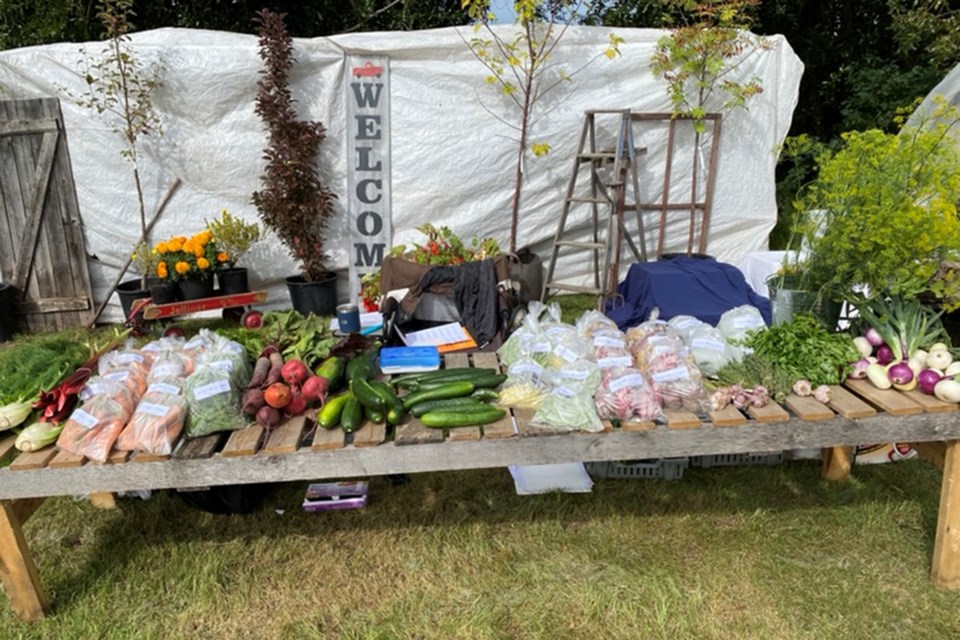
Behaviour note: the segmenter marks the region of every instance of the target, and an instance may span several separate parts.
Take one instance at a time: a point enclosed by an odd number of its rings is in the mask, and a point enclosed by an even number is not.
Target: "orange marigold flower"
[[[183,242],[175,238],[168,242],[168,250],[171,252],[180,252],[183,248]]]
[[[168,250],[168,246],[166,242],[159,242],[155,247],[155,251],[160,254],[165,254]]]
[[[229,261],[229,257],[227,253],[225,252],[219,252],[217,255],[217,261],[221,263],[224,263]]]
[[[201,246],[197,245],[195,246],[194,246],[192,251],[193,255],[197,258],[201,258],[205,253],[205,249]]]
[[[174,239],[178,241],[182,244],[187,241],[187,238],[184,236],[178,236],[174,238]]]
[[[175,266],[175,270],[176,270],[178,274],[186,274],[190,269],[190,265],[186,262],[182,261],[178,261]]]
[[[197,262],[197,266],[202,270],[206,270],[210,265],[209,261],[203,257],[198,257]]]
[[[168,277],[168,269],[167,265],[165,261],[161,261],[157,263],[156,271],[156,275],[161,278],[164,279]]]

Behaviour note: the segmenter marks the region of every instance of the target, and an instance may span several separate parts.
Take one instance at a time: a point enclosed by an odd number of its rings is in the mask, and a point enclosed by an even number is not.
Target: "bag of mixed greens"
[[[240,410],[240,387],[235,386],[232,381],[231,372],[225,367],[208,364],[199,364],[197,370],[184,382],[184,393],[188,406],[188,413],[185,431],[187,437],[195,438],[218,432],[236,430],[247,426],[247,419]]]

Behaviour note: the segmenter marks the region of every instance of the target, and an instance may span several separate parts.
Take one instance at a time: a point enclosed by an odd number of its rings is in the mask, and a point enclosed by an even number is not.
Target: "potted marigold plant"
[[[156,275],[163,281],[177,283],[181,297],[186,300],[210,297],[214,295],[214,276],[220,265],[226,262],[227,256],[212,239],[212,233],[207,229],[190,237],[182,236],[175,236],[156,244],[153,250],[157,256]]]
[[[224,259],[217,272],[217,277],[221,295],[228,295],[249,291],[248,274],[248,268],[237,266],[238,261],[247,253],[252,245],[259,240],[261,233],[260,226],[255,223],[249,223],[238,217],[230,214],[228,210],[224,207],[219,218],[207,221],[207,229],[211,232],[213,241],[224,255]]]
[[[266,164],[261,180],[262,189],[253,194],[252,200],[265,227],[273,230],[300,266],[300,274],[286,279],[294,309],[304,314],[334,315],[336,306],[336,273],[326,268],[325,235],[327,226],[334,213],[333,204],[336,196],[321,183],[317,166],[319,146],[326,136],[325,127],[319,121],[298,121],[288,82],[290,69],[293,63],[293,44],[284,22],[286,14],[278,14],[265,9],[258,12],[259,54],[265,66],[261,73],[254,109],[267,129],[268,145],[264,153]]]

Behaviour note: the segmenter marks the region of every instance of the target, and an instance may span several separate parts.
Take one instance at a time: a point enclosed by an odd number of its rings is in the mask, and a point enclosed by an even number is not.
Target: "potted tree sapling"
[[[278,14],[265,9],[257,13],[259,45],[259,54],[265,65],[258,83],[255,110],[267,129],[268,145],[264,153],[266,164],[261,180],[262,189],[253,194],[252,200],[265,227],[273,231],[300,265],[301,273],[286,279],[294,309],[304,314],[334,315],[336,306],[336,273],[326,268],[325,231],[334,212],[333,204],[336,196],[321,183],[317,165],[317,156],[320,144],[327,135],[322,122],[298,120],[289,86],[289,72],[294,60],[292,39],[285,26],[285,13]]]
[[[221,251],[217,256],[220,266],[217,275],[221,295],[230,295],[249,291],[248,268],[236,266],[240,259],[260,237],[261,233],[259,225],[255,223],[249,223],[238,217],[231,215],[225,207],[221,212],[220,218],[207,221],[207,228],[212,234],[213,239]]]

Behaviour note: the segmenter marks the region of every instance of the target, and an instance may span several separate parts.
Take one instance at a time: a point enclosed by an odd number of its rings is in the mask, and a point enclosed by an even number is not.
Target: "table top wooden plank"
[[[4,437],[0,438],[0,460],[5,459],[11,452],[15,450],[15,444],[16,436],[12,435],[9,435]]]
[[[688,429],[699,428],[701,425],[699,418],[694,414],[688,411],[678,410],[664,410],[663,414],[669,429]]]
[[[748,407],[747,410],[750,416],[760,423],[772,423],[785,422],[790,420],[790,414],[775,402],[771,402],[764,407]]]
[[[479,368],[487,368],[496,370],[498,372],[502,371],[497,354],[492,352],[476,352],[472,354],[473,366]]]
[[[784,401],[788,408],[796,414],[801,420],[810,421],[819,421],[832,419],[835,414],[828,406],[812,397],[804,397],[794,394],[789,394]]]
[[[160,462],[168,460],[170,456],[168,455],[157,455],[143,451],[133,452],[133,456],[130,462],[137,463]]]
[[[511,416],[515,416],[518,423],[522,420],[528,422],[533,412],[528,410],[515,409],[509,409],[504,417],[497,421],[483,426],[482,431],[484,439],[499,439],[512,438],[518,434],[514,427],[514,418]]]
[[[417,445],[429,443],[441,443],[444,439],[444,434],[443,429],[430,428],[423,425],[420,420],[409,416],[405,422],[395,427],[395,435],[394,442],[398,445]]]
[[[33,452],[22,452],[13,461],[9,466],[9,469],[16,471],[35,470],[44,468],[57,455],[58,451],[55,447],[49,447]]]
[[[892,415],[898,416],[911,415],[923,412],[923,407],[902,393],[892,389],[881,390],[865,379],[857,380],[849,379],[843,383],[846,387],[871,404]]]
[[[174,452],[173,457],[179,459],[200,459],[209,458],[218,449],[221,442],[228,435],[225,433],[215,433],[210,435],[186,440],[180,448]]]
[[[291,453],[297,450],[299,446],[306,420],[304,415],[300,415],[292,417],[271,430],[261,452],[268,455]]]
[[[63,468],[78,467],[83,465],[86,459],[84,456],[62,450],[57,452],[53,459],[47,464],[51,468]]]
[[[457,368],[470,366],[469,359],[469,355],[466,353],[450,353],[443,356],[445,368]]]
[[[369,420],[365,420],[360,428],[353,433],[353,445],[357,447],[365,447],[376,446],[380,444],[386,439],[387,431],[387,425],[384,423],[375,423]]]
[[[746,416],[732,404],[729,404],[719,411],[712,411],[708,412],[711,422],[718,427],[729,427],[744,424],[747,422]]]
[[[473,426],[471,427],[465,427],[449,429],[448,440],[454,442],[463,441],[480,440],[482,436],[481,426]]]
[[[620,423],[620,430],[631,432],[646,431],[650,431],[656,428],[656,424],[651,421],[624,421]]]
[[[245,456],[254,455],[257,451],[261,440],[264,434],[264,429],[259,423],[254,423],[245,428],[232,432],[222,450],[220,455],[227,456]]]
[[[311,448],[314,451],[325,451],[339,449],[345,447],[345,434],[340,426],[336,426],[330,429],[325,429],[318,426],[314,433]]]
[[[107,464],[122,464],[126,463],[129,457],[131,452],[127,451],[122,451],[114,449],[109,453],[107,460]]]
[[[942,413],[955,412],[958,408],[957,403],[947,402],[940,399],[932,395],[925,394],[917,389],[906,392],[901,392],[913,401],[920,405],[926,413]]]
[[[843,417],[850,419],[869,417],[876,415],[876,410],[866,402],[843,387],[839,385],[830,385],[831,399],[828,406]]]

